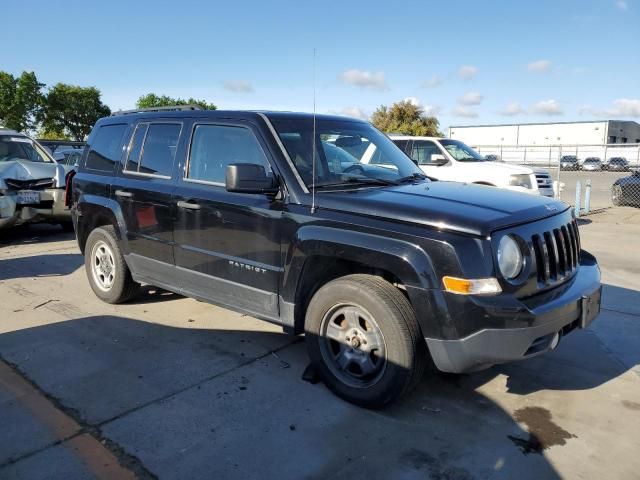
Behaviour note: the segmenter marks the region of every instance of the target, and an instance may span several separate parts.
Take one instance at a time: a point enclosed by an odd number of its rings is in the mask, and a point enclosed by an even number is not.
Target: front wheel
[[[412,308],[405,296],[396,288],[382,278],[369,275],[357,274],[343,277],[328,283],[318,290],[309,304],[305,320],[306,343],[311,361],[327,387],[340,397],[355,404],[372,408],[380,408],[398,399],[413,389],[423,375],[428,353]]]
[[[107,225],[93,230],[88,236],[85,248],[85,267],[89,282],[95,294],[102,300],[108,303],[115,304],[124,302],[132,298],[138,292],[140,284],[134,281],[118,245],[114,226]]]

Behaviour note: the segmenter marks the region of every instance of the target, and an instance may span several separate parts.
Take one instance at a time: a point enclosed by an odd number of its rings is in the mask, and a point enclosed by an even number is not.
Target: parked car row
[[[577,156],[571,155],[566,155],[561,157],[560,162],[560,169],[565,170],[603,171],[630,171],[630,166],[628,161],[623,157],[612,157],[605,163],[598,157],[587,157],[581,162]]]

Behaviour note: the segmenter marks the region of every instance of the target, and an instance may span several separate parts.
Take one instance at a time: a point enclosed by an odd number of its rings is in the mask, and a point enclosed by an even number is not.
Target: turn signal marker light
[[[465,279],[449,276],[443,276],[443,282],[445,290],[452,293],[466,295],[493,295],[501,292],[501,288],[496,278],[472,279]]]

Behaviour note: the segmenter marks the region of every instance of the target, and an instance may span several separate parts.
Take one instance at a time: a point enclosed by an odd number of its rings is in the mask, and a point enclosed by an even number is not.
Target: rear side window
[[[112,172],[115,162],[119,162],[121,155],[123,137],[127,127],[127,124],[116,124],[114,125],[106,125],[99,127],[93,140],[86,160],[85,167],[89,169],[107,172]]]
[[[215,125],[197,125],[194,131],[191,144],[189,164],[187,175],[187,179],[223,184],[225,183],[227,165],[234,163],[249,163],[263,165],[268,175],[271,171],[269,164],[257,139],[249,129],[242,127]]]
[[[180,123],[139,123],[136,128],[131,141],[125,171],[131,173],[136,173],[166,177],[170,178],[182,126]]]
[[[400,140],[394,139],[393,142],[397,146],[404,152],[406,152],[408,143],[410,141],[406,140]]]

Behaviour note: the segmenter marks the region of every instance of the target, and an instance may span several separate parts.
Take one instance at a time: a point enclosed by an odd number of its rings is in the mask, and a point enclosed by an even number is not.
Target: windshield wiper
[[[404,183],[411,182],[417,180],[422,180],[431,178],[422,173],[415,172],[411,174],[400,178],[395,181],[397,183]]]
[[[361,177],[346,177],[341,182],[318,184],[315,185],[315,188],[328,188],[345,186],[360,185],[377,185],[382,186],[395,185],[399,184],[395,181],[382,179],[381,178]]]

